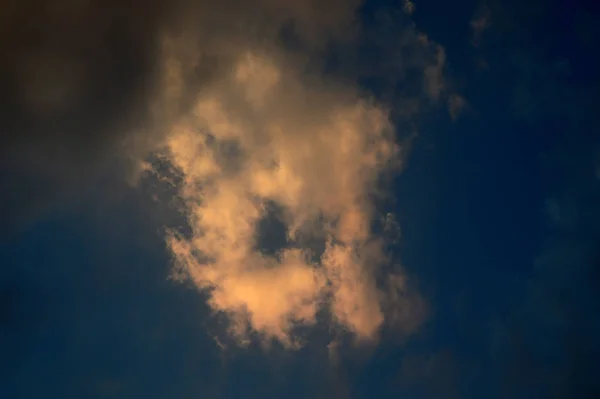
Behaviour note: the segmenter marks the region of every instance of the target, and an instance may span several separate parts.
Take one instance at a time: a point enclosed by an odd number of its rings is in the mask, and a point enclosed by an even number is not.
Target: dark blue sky
[[[175,216],[151,199],[152,181],[133,188],[106,167],[76,195],[66,195],[3,236],[0,245],[0,398],[417,398],[599,398],[598,361],[600,335],[598,285],[600,217],[600,133],[594,109],[598,89],[597,6],[565,1],[497,2],[416,0],[412,19],[418,29],[445,49],[447,83],[467,104],[454,121],[443,104],[434,106],[411,121],[419,133],[412,141],[405,166],[389,188],[395,198],[393,206],[402,234],[392,253],[399,259],[429,307],[427,319],[414,334],[402,339],[386,331],[376,347],[343,347],[335,364],[328,361],[325,333],[317,328],[302,349],[291,351],[275,347],[268,351],[253,343],[246,348],[221,349],[212,337],[222,328],[222,319],[211,314],[204,295],[191,284],[168,280],[172,260],[163,240],[164,227],[178,223]],[[391,1],[373,1],[359,9],[359,18],[368,22],[376,12],[393,16],[400,6]],[[385,43],[395,40],[394,22],[388,30],[374,24],[368,29]],[[386,89],[368,77],[363,77],[364,90],[386,97]],[[488,26],[476,38],[470,21],[485,15]],[[6,192],[13,190],[13,172],[3,172]],[[369,44],[363,45],[361,64],[370,65]],[[8,200],[2,215],[21,209]]]

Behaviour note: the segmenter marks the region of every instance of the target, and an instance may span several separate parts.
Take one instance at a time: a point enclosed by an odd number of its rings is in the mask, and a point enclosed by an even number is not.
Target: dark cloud
[[[2,57],[0,85],[0,150],[2,186],[8,188],[3,192],[0,215],[5,229],[24,220],[66,190],[76,190],[117,148],[133,128],[143,129],[147,120],[146,101],[152,90],[157,72],[158,40],[163,25],[167,25],[175,7],[163,1],[92,1],[23,2],[10,1],[3,4],[0,38]]]

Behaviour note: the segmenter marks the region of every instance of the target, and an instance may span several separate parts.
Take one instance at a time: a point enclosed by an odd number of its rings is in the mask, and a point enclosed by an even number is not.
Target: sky
[[[173,0],[67,0],[46,2],[5,0],[0,8],[0,342],[0,398],[283,398],[358,399],[599,398],[600,310],[600,134],[595,103],[599,88],[598,5],[581,1],[306,0]]]

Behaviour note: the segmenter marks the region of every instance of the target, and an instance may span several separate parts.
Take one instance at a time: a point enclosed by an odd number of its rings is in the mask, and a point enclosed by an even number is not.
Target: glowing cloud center
[[[210,293],[209,305],[216,311],[223,312],[230,317],[232,333],[243,341],[251,330],[268,339],[274,338],[287,345],[294,345],[293,329],[297,324],[313,325],[318,309],[328,309],[338,325],[365,339],[375,337],[384,319],[382,305],[388,296],[379,290],[375,282],[374,274],[383,258],[377,238],[370,232],[373,212],[370,194],[375,190],[377,177],[397,160],[398,150],[386,110],[376,104],[359,98],[351,91],[323,84],[307,85],[292,69],[279,65],[269,57],[247,52],[237,62],[230,74],[206,88],[196,103],[194,115],[176,126],[166,140],[166,156],[182,175],[181,195],[185,201],[189,224],[193,232],[189,238],[171,235],[167,241],[179,269],[185,271],[198,287]],[[267,212],[267,204],[274,202],[283,208],[289,245],[275,256],[266,256],[257,247],[257,225]],[[316,261],[313,249],[301,238],[317,234],[325,240],[325,250]]]

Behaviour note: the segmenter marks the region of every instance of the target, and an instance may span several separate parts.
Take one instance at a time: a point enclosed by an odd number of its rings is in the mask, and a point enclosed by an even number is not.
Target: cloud
[[[353,10],[351,6],[323,24],[313,21],[323,32],[319,38],[299,31],[298,38],[305,43],[299,53],[268,36],[218,37],[205,46],[220,68],[197,94],[191,112],[173,124],[164,140],[161,157],[171,163],[181,176],[180,191],[191,234],[170,233],[167,241],[175,260],[176,275],[188,277],[209,296],[208,302],[214,311],[228,316],[230,333],[243,344],[256,335],[264,342],[275,340],[289,347],[302,345],[296,327],[315,325],[325,310],[335,327],[348,332],[359,340],[376,340],[383,324],[389,323],[405,333],[413,332],[423,319],[424,305],[399,268],[392,274],[384,249],[384,237],[373,228],[377,216],[375,199],[381,192],[381,178],[400,169],[403,152],[390,117],[390,103],[383,103],[367,95],[346,77],[338,78],[315,71],[312,57],[338,32],[351,32]],[[419,49],[421,59],[406,60],[420,68],[422,89],[412,101],[437,100],[443,93],[444,50],[424,37],[413,32],[409,26],[403,46]],[[285,227],[281,246],[274,251],[260,247],[262,221],[273,216],[272,207],[281,210],[276,217]],[[292,7],[276,11],[292,13],[294,21],[304,27],[303,15],[318,5],[307,2],[297,10]],[[267,1],[256,20],[272,10]],[[176,92],[180,79],[174,78],[169,90]],[[177,58],[165,58],[170,65],[182,65]]]
[[[210,290],[212,308],[230,314],[236,335],[245,336],[248,328],[289,343],[289,335],[295,324],[314,324],[319,307],[330,297],[332,313],[337,321],[361,337],[373,338],[383,320],[380,304],[382,297],[369,270],[383,260],[370,229],[373,210],[369,195],[374,192],[379,174],[392,166],[399,149],[385,109],[372,101],[362,100],[349,90],[338,89],[323,82],[308,87],[293,68],[264,55],[242,53],[229,75],[205,90],[199,99],[192,120],[174,128],[167,140],[167,156],[185,177],[181,194],[186,200],[190,224],[194,233],[190,239],[174,236],[169,238],[169,245],[180,264],[200,287]],[[263,255],[256,246],[258,222],[266,215],[266,205],[271,201],[282,207],[289,245],[274,256]],[[322,222],[325,248],[319,262],[312,262],[309,249],[298,245],[318,221]],[[231,142],[238,150],[234,160],[223,153],[222,143]],[[203,262],[194,253],[202,253]]]
[[[411,15],[414,13],[415,9],[415,5],[413,1],[409,0],[404,0],[403,3],[403,9],[406,14]]]
[[[457,94],[453,94],[448,98],[447,102],[448,110],[452,120],[456,120],[458,117],[468,105],[465,99],[461,96]]]
[[[470,22],[471,30],[471,44],[475,47],[479,47],[482,43],[484,35],[491,25],[491,10],[487,4],[483,3],[477,9]]]

